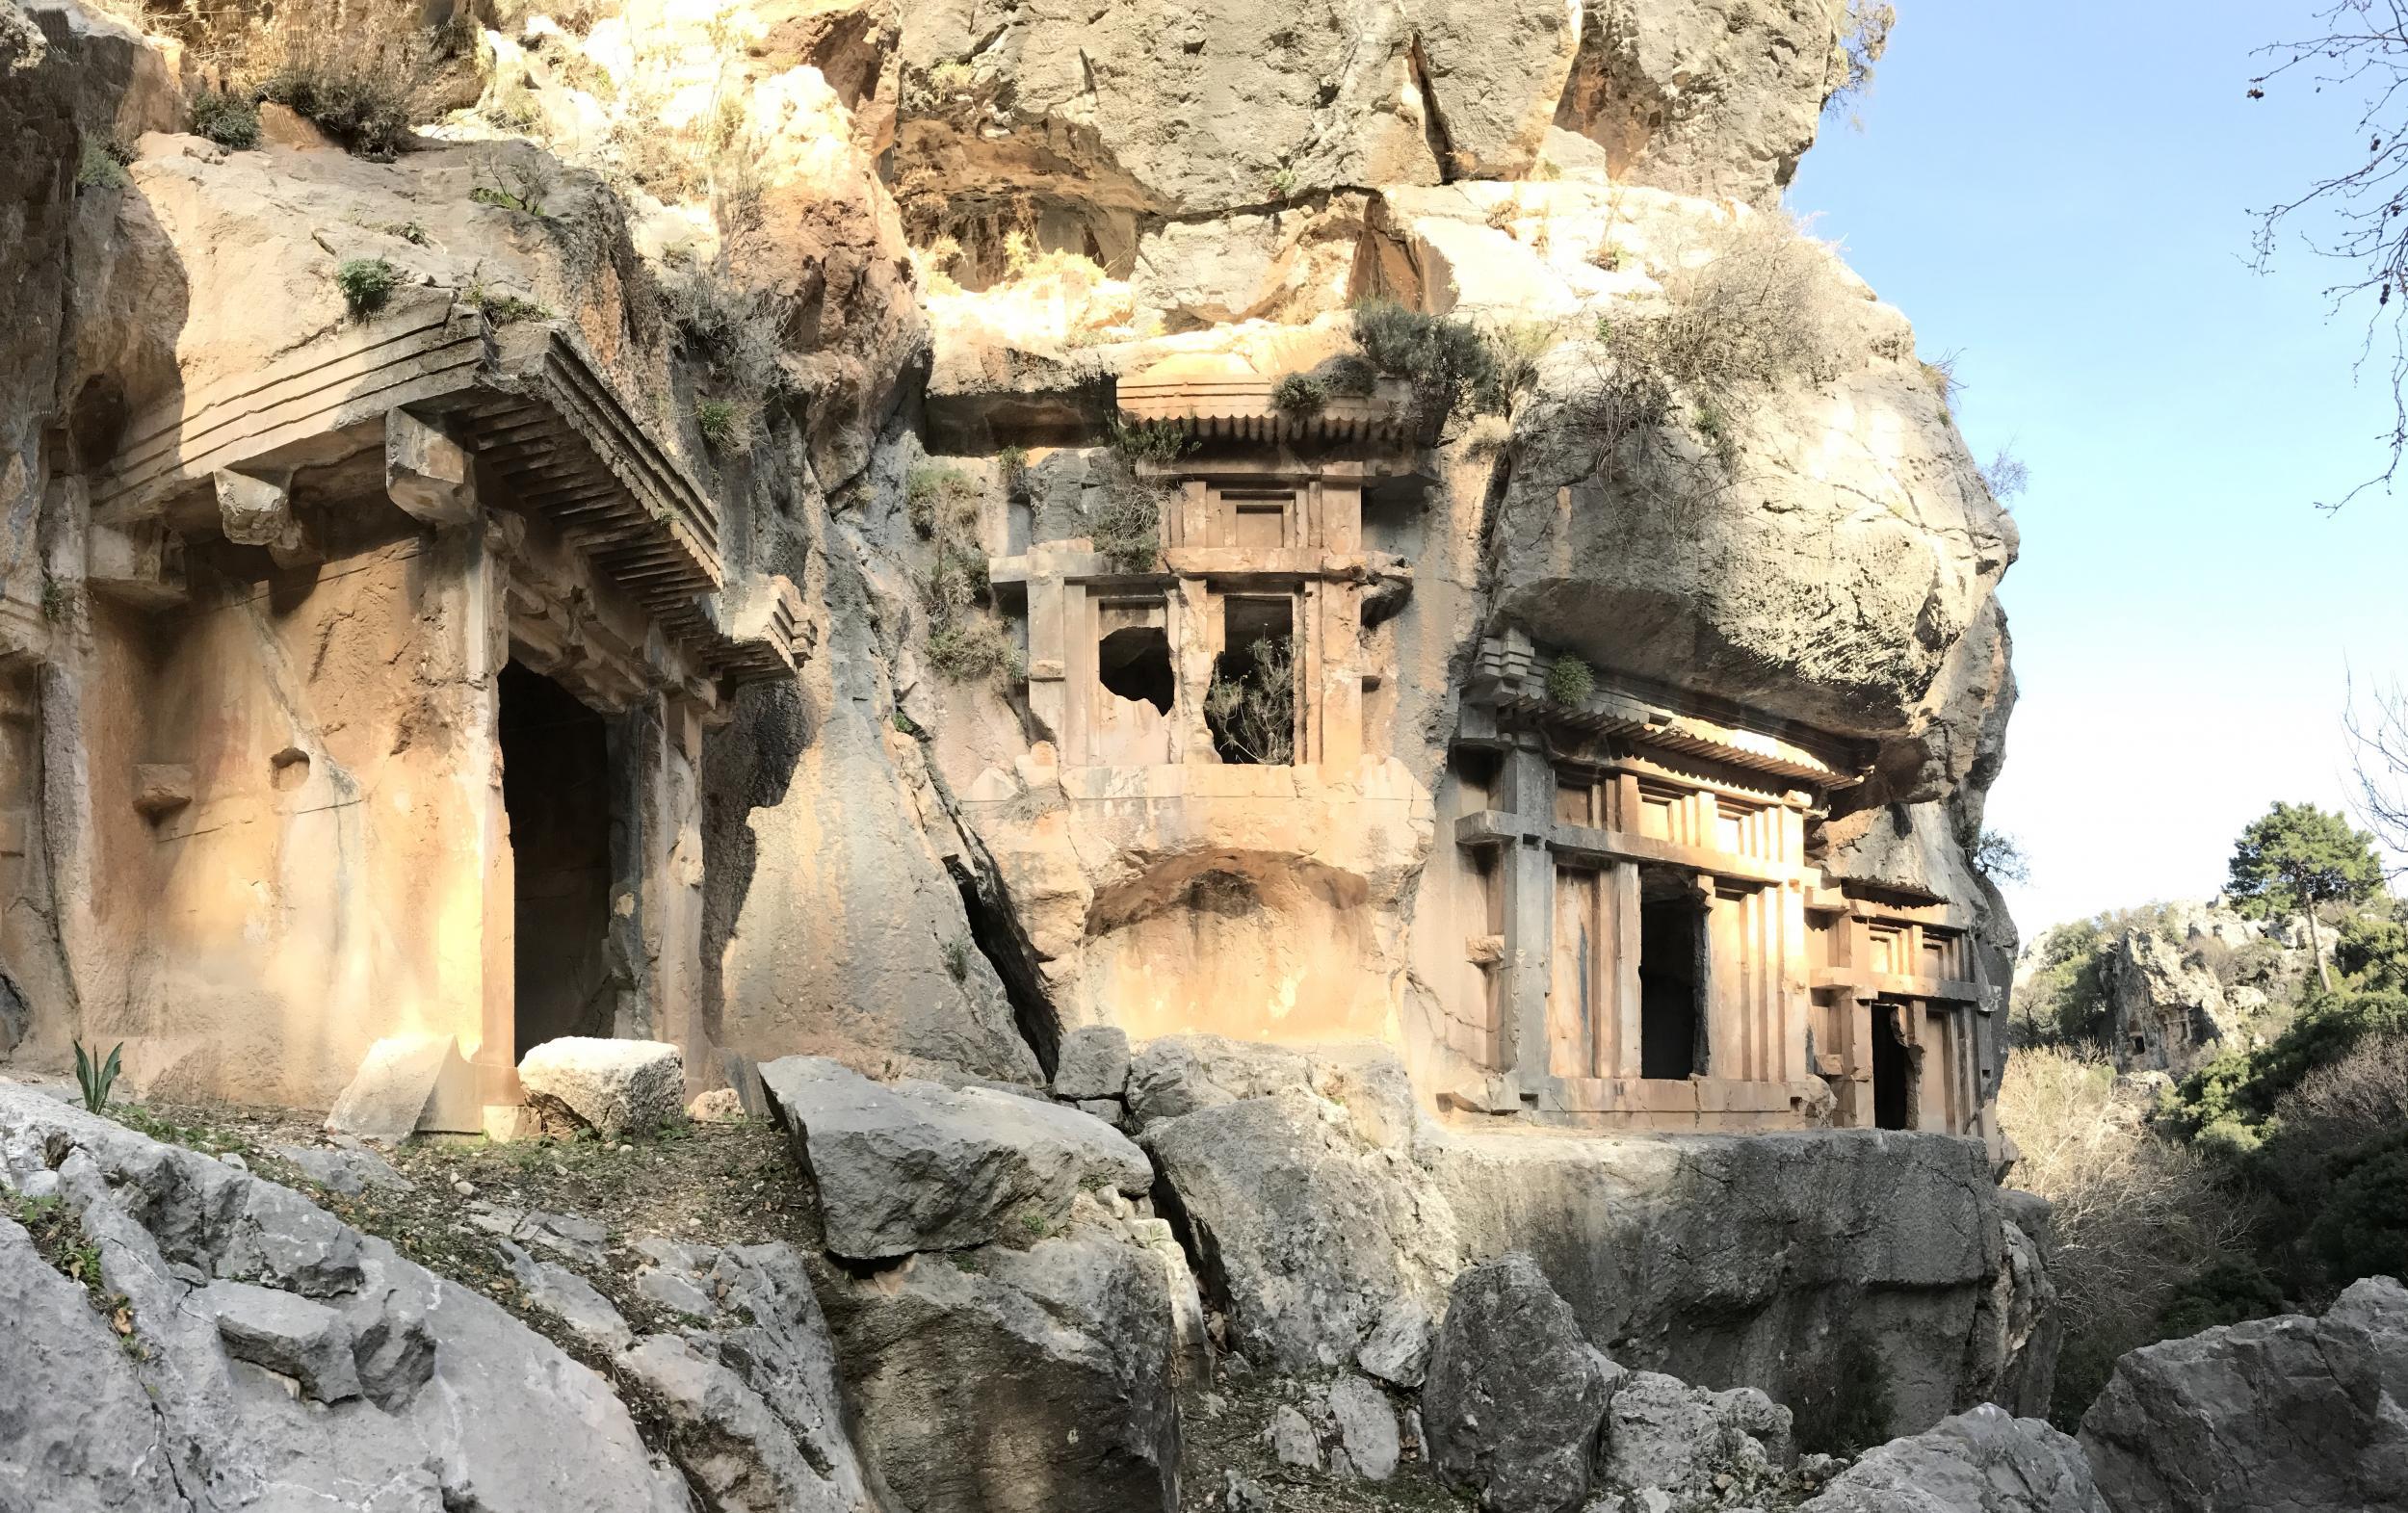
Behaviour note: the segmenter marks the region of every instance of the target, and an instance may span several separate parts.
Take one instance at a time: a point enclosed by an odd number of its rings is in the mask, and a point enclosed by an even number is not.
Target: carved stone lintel
[[[472,459],[464,449],[432,424],[398,408],[386,412],[385,457],[387,492],[393,503],[415,519],[436,526],[465,524],[475,517],[477,507]]]

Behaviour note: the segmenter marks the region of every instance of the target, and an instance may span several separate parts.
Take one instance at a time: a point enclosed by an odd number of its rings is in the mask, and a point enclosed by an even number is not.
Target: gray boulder
[[[1447,1482],[1479,1495],[1482,1507],[1498,1513],[1571,1513],[1586,1500],[1599,1428],[1622,1370],[1582,1338],[1577,1319],[1530,1257],[1516,1254],[1471,1268],[1456,1279],[1435,1344],[1420,1406],[1433,1466]]]
[[[434,1513],[454,1508],[539,1513],[567,1506],[618,1513],[669,1513],[689,1506],[681,1479],[648,1453],[626,1409],[602,1379],[470,1289],[436,1277],[272,1183],[18,1088],[0,1084],[0,1185],[13,1190],[52,1179],[86,1239],[99,1248],[106,1288],[131,1317],[131,1347],[123,1346],[83,1294],[32,1254],[16,1225],[0,1226],[0,1422],[10,1424],[0,1501],[31,1508],[183,1508],[205,1488],[208,1507],[373,1506],[381,1513]]]
[[[331,1404],[360,1395],[361,1387],[354,1362],[353,1334],[342,1314],[324,1304],[293,1294],[240,1282],[216,1282],[197,1290],[189,1303],[214,1317],[228,1355],[295,1379],[311,1399]]]
[[[2081,1439],[2107,1502],[2121,1513],[2392,1513],[2408,1508],[2408,1291],[2390,1277],[2353,1283],[2321,1317],[2290,1316],[2246,1322],[2144,1347],[2125,1356],[2081,1423]]]
[[[847,1430],[833,1343],[800,1257],[784,1243],[719,1249],[697,1246],[655,1247],[659,1275],[671,1275],[698,1297],[717,1298],[740,1325],[651,1335],[617,1355],[618,1368],[648,1388],[651,1401],[670,1422],[679,1463],[718,1507],[814,1513],[870,1513],[883,1505]]]
[[[279,1145],[272,1151],[315,1185],[341,1195],[355,1196],[373,1187],[400,1192],[410,1191],[414,1186],[380,1156],[364,1148]]]
[[[1293,1084],[1274,1095],[1209,1106],[1148,1125],[1140,1136],[1183,1211],[1207,1291],[1225,1299],[1233,1343],[1251,1358],[1294,1372],[1350,1364],[1373,1330],[1406,1299],[1429,1304],[1441,1297],[1455,1256],[1452,1216],[1424,1171],[1362,1136],[1351,1109]]]
[[[1603,1485],[1617,1493],[1659,1491],[1689,1502],[1729,1489],[1744,1493],[1769,1481],[1795,1460],[1789,1411],[1751,1387],[1714,1393],[1660,1373],[1640,1371],[1625,1375],[1615,1386],[1601,1441],[1598,1473]]]
[[[1119,1513],[1177,1507],[1180,1439],[1168,1272],[1155,1249],[1133,1242],[1118,1224],[1083,1221],[1022,1251],[995,1244],[958,1256],[921,1255],[875,1276],[828,1278],[824,1300],[870,1458],[884,1482],[914,1513]]]
[[[56,1513],[130,1513],[136,1510],[188,1510],[193,1506],[177,1485],[170,1429],[155,1411],[136,1365],[82,1288],[43,1261],[23,1228],[0,1213],[0,1425],[6,1425],[5,1450],[0,1450],[0,1507]]]
[[[1993,1404],[1983,1404],[1919,1434],[1875,1448],[1801,1508],[1801,1513],[2109,1513],[2078,1444],[2040,1420],[2016,1418]],[[2136,1513],[2136,1506],[2118,1503],[2116,1513]]]
[[[1355,1474],[1374,1481],[1385,1481],[1396,1473],[1400,1459],[1400,1441],[1396,1411],[1383,1392],[1362,1377],[1347,1375],[1330,1382],[1324,1396],[1338,1444],[1337,1450],[1346,1457],[1347,1468]]]
[[[1070,1031],[1062,1039],[1052,1087],[1055,1097],[1072,1102],[1120,1098],[1124,1095],[1130,1073],[1130,1049],[1126,1030],[1112,1026],[1088,1026]]]
[[[1356,1361],[1363,1370],[1400,1389],[1412,1390],[1422,1386],[1434,1338],[1434,1322],[1428,1311],[1417,1298],[1400,1298],[1382,1317],[1357,1351]]]
[[[676,1119],[684,1108],[684,1070],[679,1048],[663,1042],[567,1035],[538,1044],[521,1058],[518,1071],[523,1093],[550,1127],[592,1130],[607,1138],[649,1132]]]
[[[1060,1221],[1083,1187],[1110,1187],[1135,1197],[1150,1188],[1153,1170],[1140,1150],[1109,1125],[1076,1109],[985,1087],[950,1088],[920,1081],[879,1084],[830,1059],[798,1056],[765,1063],[759,1071],[774,1113],[793,1138],[798,1156],[817,1184],[829,1251],[849,1259],[875,1260],[982,1244],[996,1238],[1011,1220],[1038,1229]]]

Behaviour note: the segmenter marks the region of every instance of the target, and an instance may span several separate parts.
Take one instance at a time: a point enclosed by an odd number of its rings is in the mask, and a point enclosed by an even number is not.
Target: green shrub
[[[967,937],[955,937],[944,942],[941,949],[945,966],[949,976],[957,985],[967,980],[972,946]]]
[[[984,615],[966,615],[931,630],[927,640],[930,663],[950,681],[962,682],[1001,675],[1016,679],[1023,673],[1023,658],[1003,625]]]
[[[1559,653],[1550,664],[1544,680],[1547,698],[1556,705],[1575,710],[1584,707],[1595,691],[1596,680],[1594,671],[1585,661],[1571,653]]]
[[[2221,1259],[2177,1287],[2161,1311],[2157,1324],[2159,1339],[2180,1339],[2212,1328],[2272,1316],[2284,1311],[2285,1301],[2281,1291],[2253,1260],[2238,1256]]]
[[[1325,405],[1330,396],[1326,384],[1316,377],[1305,374],[1288,374],[1274,387],[1271,397],[1272,407],[1293,418],[1303,418],[1318,414]]]
[[[260,137],[260,121],[255,104],[244,96],[218,91],[206,91],[194,101],[191,110],[193,132],[229,149],[249,149],[256,146]]]
[[[290,58],[262,87],[262,97],[292,109],[356,155],[388,160],[406,146],[409,138],[408,97],[406,77],[372,59],[318,57]]]
[[[1230,670],[1240,659],[1217,658],[1205,701],[1207,722],[1225,757],[1264,766],[1286,766],[1293,762],[1296,715],[1295,664],[1292,638],[1282,637],[1255,639],[1243,662],[1243,671]]]
[[[344,261],[337,269],[334,279],[353,319],[361,319],[383,308],[400,280],[400,270],[384,258],[362,258]]]
[[[660,296],[663,314],[677,333],[680,349],[717,373],[739,397],[765,402],[786,391],[789,385],[781,361],[787,303],[772,292],[744,285],[725,268],[692,268],[661,284]]]
[[[131,181],[125,170],[126,159],[120,155],[113,139],[87,137],[83,142],[76,178],[79,188],[124,189]]]
[[[2229,1052],[2183,1081],[2169,1106],[2168,1117],[2180,1132],[2242,1151],[2253,1150],[2263,1141],[2279,1100],[2317,1069],[2338,1063],[2369,1035],[2408,1030],[2408,997],[2395,992],[2343,993],[2315,997],[2273,1042],[2261,1050]]]
[[[1133,465],[1166,465],[1194,450],[1198,441],[1182,426],[1174,421],[1142,421],[1124,423],[1115,418],[1108,424],[1109,444],[1120,458]]]
[[[736,453],[747,450],[757,436],[758,411],[741,402],[729,399],[704,399],[695,405],[696,426],[706,446],[719,454]]]
[[[1425,425],[1455,413],[1503,413],[1509,402],[1496,355],[1479,331],[1464,320],[1427,315],[1385,300],[1357,305],[1353,313],[1353,332],[1363,354],[1379,374],[1406,379],[1413,390],[1416,420]]]
[[[1107,485],[1102,502],[1089,520],[1089,534],[1096,550],[1116,569],[1127,573],[1152,570],[1161,555],[1160,527],[1162,502],[1160,490],[1136,480],[1120,480]]]
[[[967,524],[974,519],[980,489],[976,481],[958,469],[930,461],[913,465],[906,476],[905,498],[907,519],[915,532],[924,538],[934,538],[943,526]]]
[[[2408,1131],[2400,1131],[2335,1163],[2334,1183],[2310,1230],[2309,1242],[2324,1265],[2328,1284],[2338,1287],[2369,1275],[2408,1276]]]

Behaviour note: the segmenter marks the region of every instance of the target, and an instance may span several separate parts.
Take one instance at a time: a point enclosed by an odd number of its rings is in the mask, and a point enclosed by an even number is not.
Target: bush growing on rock
[[[1593,694],[1596,681],[1594,671],[1585,661],[1571,653],[1559,653],[1549,665],[1545,680],[1546,692],[1551,703],[1577,710]]]
[[[383,258],[362,258],[344,261],[336,271],[335,281],[353,319],[361,319],[383,308],[400,280],[400,270]]]
[[[1326,385],[1318,378],[1304,374],[1290,374],[1281,378],[1273,390],[1271,401],[1273,407],[1292,417],[1305,417],[1319,413],[1325,405],[1330,396]]]
[[[1383,300],[1358,305],[1352,314],[1353,333],[1364,356],[1378,374],[1406,379],[1413,390],[1416,419],[1425,426],[1457,413],[1500,413],[1507,406],[1497,356],[1479,331],[1467,320],[1428,315]]]
[[[249,149],[256,146],[261,134],[257,107],[246,97],[219,91],[206,91],[195,100],[192,107],[192,125],[195,133],[230,149]]]

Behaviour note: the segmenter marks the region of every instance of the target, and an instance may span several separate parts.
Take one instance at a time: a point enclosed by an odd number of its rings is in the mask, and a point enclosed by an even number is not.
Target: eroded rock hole
[[[513,662],[500,675],[499,738],[504,765],[504,799],[513,863],[515,1054],[564,1034],[610,1035],[611,973],[608,954],[613,809],[606,719],[556,683]]]
[[[1132,626],[1113,631],[1101,639],[1098,645],[1099,677],[1105,689],[1121,698],[1148,702],[1165,715],[1170,713],[1176,693],[1167,632],[1160,626]]]

